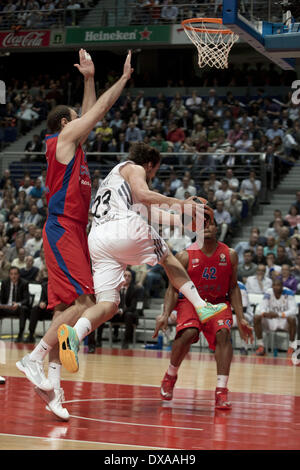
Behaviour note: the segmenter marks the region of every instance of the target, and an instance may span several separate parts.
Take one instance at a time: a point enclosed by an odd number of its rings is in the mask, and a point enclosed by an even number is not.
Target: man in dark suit
[[[1,285],[0,300],[1,305],[0,308],[0,317],[4,318],[8,316],[14,316],[19,319],[19,333],[16,342],[23,342],[23,334],[25,327],[26,320],[29,316],[29,296],[28,283],[20,278],[20,270],[16,267],[11,267],[9,271],[9,279],[4,280]]]
[[[137,287],[133,280],[133,275],[132,271],[128,269],[124,272],[125,282],[120,291],[120,301],[118,313],[111,320],[112,324],[120,322],[125,323],[125,328],[124,337],[122,343],[122,349],[128,349],[129,343],[131,343],[133,339],[133,335],[134,325],[137,325],[138,323],[139,316],[143,307],[144,293],[143,287]]]
[[[39,302],[32,310],[30,315],[29,334],[24,343],[34,343],[35,339],[34,335],[37,324],[39,320],[52,320],[53,310],[47,310],[48,298],[47,288],[48,286],[48,281],[42,282],[42,288],[40,297]]]
[[[134,325],[138,325],[138,320],[142,312],[144,300],[144,287],[137,287],[133,279],[133,274],[131,270],[127,269],[124,274],[125,282],[120,291],[120,300],[119,309],[116,315],[110,320],[114,328],[113,339],[114,342],[119,341],[118,337],[119,323],[125,323],[125,328],[124,337],[122,343],[122,349],[128,349],[129,345],[133,339],[133,335]],[[88,346],[88,353],[94,353],[96,346],[102,347],[102,333],[105,325],[101,325],[97,330],[97,342],[95,339],[95,332],[93,332],[89,335]]]

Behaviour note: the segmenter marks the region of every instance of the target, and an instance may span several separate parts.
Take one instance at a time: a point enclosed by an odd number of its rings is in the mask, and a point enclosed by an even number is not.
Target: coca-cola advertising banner
[[[30,31],[8,32],[0,32],[0,48],[31,48],[48,47],[50,44],[50,30],[44,30],[42,31]]]

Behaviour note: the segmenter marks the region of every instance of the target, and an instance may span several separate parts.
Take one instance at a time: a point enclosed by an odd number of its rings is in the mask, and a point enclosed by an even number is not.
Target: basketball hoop
[[[234,43],[238,40],[239,36],[230,30],[225,28],[221,18],[193,18],[191,19],[186,19],[181,23],[187,35],[197,48],[198,52],[198,64],[200,68],[206,66],[220,68],[228,68],[228,59],[229,53]]]

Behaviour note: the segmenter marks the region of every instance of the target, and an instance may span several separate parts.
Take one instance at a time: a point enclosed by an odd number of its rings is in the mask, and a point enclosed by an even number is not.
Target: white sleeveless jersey
[[[127,161],[116,165],[113,169],[101,183],[92,206],[93,224],[94,226],[101,225],[109,221],[126,219],[134,214],[138,215],[131,207],[138,202],[133,199],[133,197],[129,183],[121,176],[119,170],[127,164],[134,164],[133,162]]]

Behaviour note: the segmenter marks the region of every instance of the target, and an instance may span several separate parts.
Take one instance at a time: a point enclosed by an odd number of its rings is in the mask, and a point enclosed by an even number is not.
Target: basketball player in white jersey
[[[96,305],[87,309],[73,328],[65,324],[61,325],[58,329],[58,337],[60,345],[60,358],[62,363],[69,372],[76,372],[79,366],[78,355],[79,343],[92,331],[112,318],[117,311],[120,298],[119,291],[124,281],[124,275],[127,265],[140,265],[146,263],[152,265],[159,263],[163,266],[170,281],[192,303],[198,314],[201,322],[205,322],[225,309],[227,304],[212,305],[205,302],[200,296],[185,270],[168,248],[165,242],[158,234],[137,211],[138,204],[151,210],[152,221],[154,216],[157,221],[161,221],[162,216],[167,213],[156,207],[164,205],[168,207],[176,205],[182,213],[169,215],[171,224],[182,226],[182,215],[187,207],[193,207],[203,223],[205,208],[191,201],[184,201],[164,196],[149,189],[148,184],[155,175],[160,165],[160,155],[157,150],[143,143],[132,144],[128,160],[117,165],[102,182],[99,188],[92,208],[93,220],[91,231],[89,235],[89,247],[92,263],[94,286],[96,298]]]

